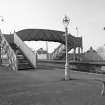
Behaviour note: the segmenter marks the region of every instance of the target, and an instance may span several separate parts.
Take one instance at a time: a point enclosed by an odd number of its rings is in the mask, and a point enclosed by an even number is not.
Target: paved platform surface
[[[64,81],[64,70],[48,70],[22,71],[16,72],[8,70],[8,68],[0,66],[0,105],[105,105],[105,96],[101,96],[102,85],[102,81],[105,80],[105,76],[100,74],[84,73],[71,71],[70,74],[72,80],[66,81]]]

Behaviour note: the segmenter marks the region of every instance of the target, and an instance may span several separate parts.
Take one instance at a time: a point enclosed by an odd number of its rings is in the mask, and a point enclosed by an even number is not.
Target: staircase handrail
[[[11,70],[17,71],[17,61],[16,54],[13,49],[12,49],[10,45],[3,34],[1,36],[2,41],[1,42],[1,47],[4,48],[5,51],[7,55],[9,62],[9,66],[13,69]]]
[[[60,44],[51,54],[51,59],[53,59],[61,52],[65,49],[65,45],[64,44]]]
[[[36,59],[36,55],[35,55],[33,51],[32,53],[32,51],[21,39],[17,34],[18,33],[14,33],[14,42],[20,49],[24,54],[33,66],[35,69],[36,67],[36,62],[37,64]]]
[[[52,53],[55,53],[62,45],[61,43]]]

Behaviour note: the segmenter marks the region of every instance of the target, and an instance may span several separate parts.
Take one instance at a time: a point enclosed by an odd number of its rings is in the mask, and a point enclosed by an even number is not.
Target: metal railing
[[[51,59],[55,59],[58,55],[62,55],[60,54],[65,52],[63,52],[65,49],[65,45],[63,44],[61,44],[51,53],[50,58]]]
[[[4,52],[7,56],[8,62],[9,60],[9,65],[12,70],[17,71],[18,67],[17,69],[17,61],[16,54],[13,49],[12,49],[10,45],[4,36],[5,35],[1,35],[1,39],[2,39],[1,43],[1,47]]]

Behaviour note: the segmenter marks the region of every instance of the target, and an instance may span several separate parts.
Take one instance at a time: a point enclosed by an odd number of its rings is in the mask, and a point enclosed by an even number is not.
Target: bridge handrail
[[[9,62],[9,66],[13,69],[11,70],[17,71],[18,67],[17,69],[17,61],[16,54],[13,49],[12,49],[10,45],[3,34],[1,36],[2,41],[1,42],[2,51],[3,49],[7,55]]]
[[[35,69],[36,67],[36,56],[32,51],[20,38],[15,32],[14,35],[14,42],[21,50],[30,62],[33,66]]]

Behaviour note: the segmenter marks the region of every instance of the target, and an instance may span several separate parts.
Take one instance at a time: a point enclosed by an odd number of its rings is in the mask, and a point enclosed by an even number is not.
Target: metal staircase
[[[9,42],[11,42],[12,43],[12,41],[8,40],[8,37],[6,38],[5,36],[1,34],[1,38],[2,40],[1,40],[1,48],[4,56],[5,55],[6,56],[6,60],[8,62],[8,65],[12,70],[16,71],[19,70],[17,69],[17,57],[16,57],[16,54],[15,51],[11,47]],[[12,38],[12,37],[11,37]],[[8,40],[8,41],[7,40]],[[3,61],[3,60],[2,60]],[[3,63],[3,62],[2,63]]]
[[[6,35],[8,36],[4,35],[1,35],[1,39],[2,39],[1,43],[1,47],[4,53],[7,57],[6,59],[7,59],[9,64],[8,64],[12,70],[16,71],[19,70],[24,70],[35,69],[36,67],[36,55],[32,52],[30,48],[27,47],[27,45],[25,45],[25,43],[15,34],[10,36]]]
[[[20,70],[25,70],[34,69],[34,67],[33,66],[25,56],[21,50],[15,45],[17,44],[12,43],[14,44],[10,44],[11,48],[15,51],[17,62],[17,69]]]
[[[52,53],[50,56],[50,59],[56,60],[60,60],[64,58],[66,54],[66,48],[64,44],[60,44]],[[72,48],[73,47],[68,46],[68,50],[69,52]]]

